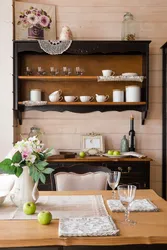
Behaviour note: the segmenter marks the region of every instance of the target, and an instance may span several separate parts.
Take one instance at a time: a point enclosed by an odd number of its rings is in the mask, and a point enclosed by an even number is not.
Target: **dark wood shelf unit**
[[[96,168],[96,166],[104,166],[108,168],[113,171],[121,171],[121,178],[120,183],[125,184],[125,183],[129,184],[133,184],[137,186],[137,188],[142,189],[146,189],[150,188],[150,162],[153,160],[149,158],[145,158],[141,159],[132,157],[121,158],[117,158],[113,159],[107,157],[89,156],[91,157],[79,158],[80,157],[65,159],[54,159],[54,157],[48,158],[49,166],[55,169],[59,169],[60,167],[60,171],[66,171],[66,167],[70,166],[76,163],[79,169],[81,163],[86,163]],[[48,175],[47,179],[46,184],[39,183],[39,189],[42,190],[51,190],[50,178]]]
[[[161,47],[162,51],[162,64],[163,68],[162,73],[162,111],[162,149],[162,194],[163,198],[167,199],[167,42]]]
[[[141,118],[142,124],[144,124],[147,114],[149,103],[149,43],[152,41],[73,41],[69,49],[61,55],[52,56],[45,53],[40,47],[38,41],[14,41],[14,85],[13,89],[14,95],[14,110],[21,125],[22,123],[22,113],[28,110],[53,111],[57,111],[61,112],[68,111],[79,113],[84,113],[96,111],[104,112],[109,111],[118,111],[133,110],[141,112]],[[141,103],[113,103],[111,97],[108,102],[102,103],[78,103],[48,103],[47,105],[39,106],[25,106],[21,103],[25,100],[28,100],[29,94],[30,86],[37,86],[39,89],[42,83],[45,95],[43,100],[48,101],[48,95],[57,89],[62,88],[66,96],[67,95],[92,95],[101,93],[112,95],[112,91],[115,87],[123,89],[127,85],[139,85],[141,88]],[[44,66],[42,64],[45,60],[40,60],[44,58],[48,60],[47,65],[51,62],[58,62],[60,67],[67,61],[70,67],[78,66],[81,61],[86,68],[87,75],[83,76],[24,76],[24,72],[26,64],[31,62],[34,66]],[[146,77],[142,83],[136,82],[103,82],[97,83],[97,79],[96,75],[100,75],[102,69],[111,68],[112,65],[118,76],[119,75],[124,72],[135,72]],[[65,85],[67,84],[73,86],[71,90]],[[90,93],[83,94],[85,93],[83,92],[89,89]],[[79,91],[73,94],[72,90]],[[69,94],[68,91],[72,91]]]

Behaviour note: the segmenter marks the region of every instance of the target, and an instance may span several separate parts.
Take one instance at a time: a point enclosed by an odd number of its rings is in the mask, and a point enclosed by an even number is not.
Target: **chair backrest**
[[[69,166],[56,168],[52,173],[51,176],[51,188],[52,190],[63,191],[86,190],[103,190],[107,189],[107,174],[111,172],[107,167],[99,166],[94,166],[82,163],[78,163],[80,164],[76,164]]]

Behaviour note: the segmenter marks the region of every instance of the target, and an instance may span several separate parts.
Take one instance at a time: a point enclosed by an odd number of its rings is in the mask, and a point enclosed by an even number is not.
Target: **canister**
[[[124,102],[124,91],[119,89],[114,89],[113,92],[113,102]]]
[[[37,101],[41,101],[41,90],[39,89],[31,89],[30,92],[30,101],[35,101],[33,102]]]
[[[126,102],[140,102],[141,98],[141,90],[140,86],[134,85],[130,85],[132,86],[127,86],[125,87],[126,91]]]

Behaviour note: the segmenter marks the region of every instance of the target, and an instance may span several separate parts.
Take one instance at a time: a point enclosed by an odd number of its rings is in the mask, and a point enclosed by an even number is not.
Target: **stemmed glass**
[[[125,209],[125,217],[124,221],[121,222],[128,225],[134,225],[137,223],[129,219],[129,212],[130,214],[129,208],[131,203],[134,199],[136,190],[136,186],[132,185],[128,185],[126,184],[124,185],[119,185],[118,188],[118,192],[119,198],[121,202]]]
[[[112,199],[115,199],[116,198],[116,194],[115,189],[118,185],[120,180],[121,174],[121,172],[117,171],[111,171],[111,173],[109,173],[107,179],[108,183],[112,190]]]

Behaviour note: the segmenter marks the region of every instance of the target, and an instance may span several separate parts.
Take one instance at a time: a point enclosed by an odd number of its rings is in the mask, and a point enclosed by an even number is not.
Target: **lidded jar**
[[[136,22],[134,20],[133,16],[130,12],[126,12],[124,15],[124,18],[122,22],[122,30],[121,39],[124,40],[128,41],[132,41],[136,39]]]
[[[34,126],[30,128],[30,134],[29,132],[28,137],[30,137],[37,136],[40,141],[41,141],[42,137],[42,133],[40,129],[40,128]]]

